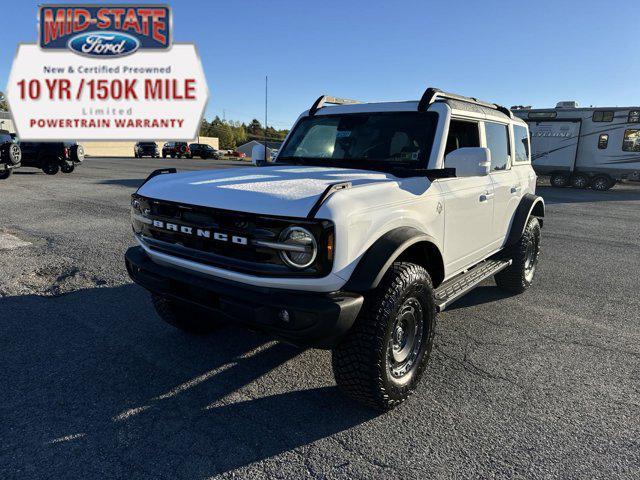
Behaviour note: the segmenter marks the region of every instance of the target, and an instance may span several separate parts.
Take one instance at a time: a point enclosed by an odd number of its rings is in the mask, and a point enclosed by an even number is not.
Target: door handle
[[[520,186],[512,186],[510,190],[511,193],[514,194],[519,192],[521,188]]]
[[[481,202],[485,202],[493,197],[495,195],[492,193],[487,192],[481,195],[480,194],[479,201]]]

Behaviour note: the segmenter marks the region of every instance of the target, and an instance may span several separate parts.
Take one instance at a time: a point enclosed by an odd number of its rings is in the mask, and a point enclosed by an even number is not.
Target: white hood
[[[339,182],[350,181],[354,186],[399,180],[391,174],[361,170],[319,167],[287,166],[246,168],[200,171],[176,174],[162,175],[153,178],[139,189],[138,194],[151,198],[187,204],[253,213],[298,217],[306,217],[319,197],[329,185]]]

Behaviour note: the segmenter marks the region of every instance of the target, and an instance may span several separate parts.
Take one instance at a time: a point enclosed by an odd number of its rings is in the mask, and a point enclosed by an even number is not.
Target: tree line
[[[278,130],[271,126],[263,127],[259,120],[253,119],[248,125],[243,122],[222,120],[217,116],[210,122],[205,119],[202,120],[199,136],[217,137],[219,140],[219,149],[234,149],[238,146],[253,140],[264,141],[266,135],[267,141],[283,141],[290,130]]]

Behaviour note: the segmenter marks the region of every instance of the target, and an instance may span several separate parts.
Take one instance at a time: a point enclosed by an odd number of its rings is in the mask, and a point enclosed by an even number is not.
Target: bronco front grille
[[[295,219],[238,212],[178,203],[147,198],[134,194],[132,198],[132,220],[134,232],[151,249],[171,255],[230,270],[261,276],[313,277],[324,276],[330,272],[332,263],[326,254],[329,237],[333,231],[333,223],[323,220]],[[254,241],[276,241],[282,231],[293,225],[303,226],[313,233],[318,243],[319,253],[316,262],[304,271],[293,271],[283,263],[277,251],[271,248],[255,245]]]

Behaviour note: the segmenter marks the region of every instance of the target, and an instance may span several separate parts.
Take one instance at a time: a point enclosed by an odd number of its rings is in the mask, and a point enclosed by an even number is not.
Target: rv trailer
[[[557,187],[592,188],[596,190],[607,190],[621,179],[640,179],[640,107],[599,107],[579,108],[576,102],[559,102],[555,108],[540,109],[518,106],[512,108],[514,114],[527,122],[530,130],[532,147],[531,155],[534,168],[539,175],[550,175],[551,184]]]

